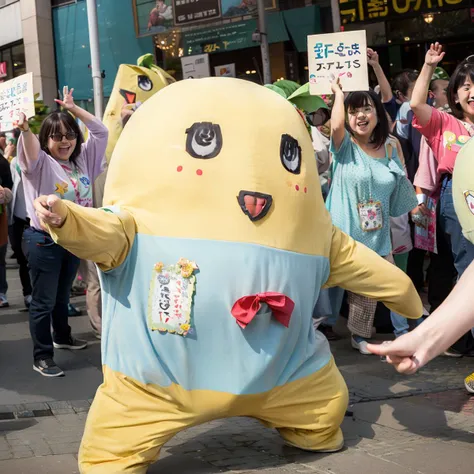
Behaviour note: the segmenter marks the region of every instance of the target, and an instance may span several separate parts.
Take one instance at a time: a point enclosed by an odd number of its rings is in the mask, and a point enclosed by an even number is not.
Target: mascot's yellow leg
[[[343,438],[340,428],[348,402],[347,386],[332,359],[324,368],[312,375],[261,394],[239,396],[231,394],[206,390],[187,391],[175,384],[165,388],[140,383],[124,375],[104,367],[104,382],[99,388],[89,414],[79,455],[80,474],[145,474],[150,464],[157,460],[162,446],[181,430],[215,419],[237,416],[247,416],[257,418],[268,426],[278,429],[283,438],[290,444],[302,449],[318,451],[336,451],[343,447]]]
[[[268,395],[267,401],[263,405],[260,413],[257,417],[267,426],[278,429],[281,435],[288,444],[306,450],[324,452],[334,452],[343,448],[343,436],[340,427],[348,405],[348,391],[344,380],[333,360],[317,373],[273,390]]]

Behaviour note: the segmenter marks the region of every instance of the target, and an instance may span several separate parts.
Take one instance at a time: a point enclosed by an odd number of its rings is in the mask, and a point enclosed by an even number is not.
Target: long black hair
[[[56,133],[62,133],[61,128],[61,124],[63,124],[68,132],[72,132],[76,134],[77,138],[76,145],[74,150],[70,157],[70,161],[76,166],[76,161],[81,152],[81,147],[84,142],[84,138],[79,126],[71,114],[67,112],[56,111],[49,114],[42,123],[39,134],[39,141],[42,150],[49,154],[48,143],[50,136]]]
[[[363,107],[369,106],[374,106],[377,114],[377,124],[374,129],[370,138],[370,143],[374,145],[377,149],[381,147],[385,144],[390,132],[389,125],[385,110],[381,101],[377,94],[371,90],[369,91],[359,91],[350,93],[345,100],[345,105],[346,115],[350,110],[354,110]],[[354,136],[354,132],[350,127],[348,122],[346,119],[346,128],[351,135]]]
[[[447,92],[448,103],[454,116],[459,119],[464,119],[464,112],[457,99],[457,92],[465,83],[466,79],[469,79],[474,84],[474,56],[470,56],[459,64],[450,79]]]

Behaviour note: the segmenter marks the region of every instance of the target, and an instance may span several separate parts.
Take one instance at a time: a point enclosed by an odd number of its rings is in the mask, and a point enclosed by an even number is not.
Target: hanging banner
[[[174,25],[173,16],[173,9],[172,0],[133,0],[134,13],[137,37],[145,36],[168,32]]]
[[[13,123],[18,120],[21,111],[29,118],[33,117],[35,113],[33,87],[33,73],[28,73],[6,82],[0,83],[0,132],[5,131],[9,131],[14,128]]]
[[[172,30],[174,26],[186,26],[206,21],[211,22],[220,18],[227,18],[251,16],[257,16],[257,0],[132,0],[134,12],[136,33],[138,37],[159,34],[164,34]],[[278,9],[276,0],[263,0],[266,11]]]
[[[211,76],[210,71],[209,54],[202,54],[200,55],[182,57],[181,60],[182,67],[183,79],[196,79],[203,78]]]
[[[220,0],[221,3],[222,15],[225,18],[236,17],[241,17],[249,15],[256,16],[258,7],[257,6],[257,0]],[[276,9],[276,0],[263,0],[264,2],[265,10],[272,10]]]
[[[176,26],[186,25],[208,20],[216,19],[221,16],[220,5],[220,0],[173,0],[174,22]]]
[[[331,83],[334,77],[339,77],[344,92],[363,90],[369,90],[366,35],[365,31],[345,32],[308,36],[308,59],[310,91],[311,95],[331,94]]]

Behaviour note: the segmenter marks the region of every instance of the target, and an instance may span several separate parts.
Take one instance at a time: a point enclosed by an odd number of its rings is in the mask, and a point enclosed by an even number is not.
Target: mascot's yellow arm
[[[66,219],[61,228],[48,227],[48,231],[55,242],[62,246],[81,259],[95,261],[101,270],[106,271],[120,266],[126,258],[133,244],[136,232],[136,225],[133,216],[126,211],[116,214],[99,209],[81,207],[71,202],[64,200],[55,205],[54,211]]]
[[[388,308],[409,319],[419,319],[423,313],[422,303],[416,290],[408,276],[394,265],[383,259],[374,252],[363,245],[355,241],[336,227],[333,227],[333,234],[330,255],[330,275],[325,287],[331,287],[338,286],[355,293],[383,302]]]

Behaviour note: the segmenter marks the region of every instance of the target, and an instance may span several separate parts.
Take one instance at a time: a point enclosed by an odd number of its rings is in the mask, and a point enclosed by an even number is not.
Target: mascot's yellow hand
[[[67,211],[66,207],[58,196],[54,195],[43,195],[34,200],[34,206],[36,215],[40,220],[43,229],[47,230],[47,226],[58,228],[63,225]]]

